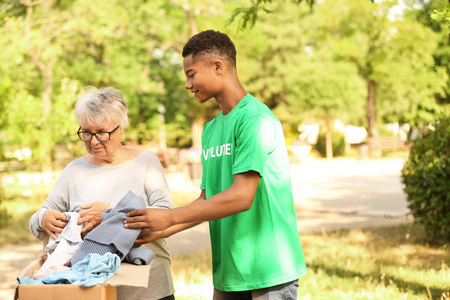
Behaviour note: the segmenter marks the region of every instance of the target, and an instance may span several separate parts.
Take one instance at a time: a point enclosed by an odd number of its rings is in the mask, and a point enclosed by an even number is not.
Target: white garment
[[[46,271],[49,267],[57,265],[59,266],[63,266],[70,261],[73,255],[80,247],[83,241],[81,237],[81,231],[83,224],[78,225],[79,214],[75,212],[64,212],[68,220],[68,222],[61,233],[56,235],[59,237],[55,240],[50,237],[49,241],[45,248],[48,255],[47,259],[41,267],[38,272],[42,272]]]
[[[65,266],[53,265],[55,266],[51,266],[44,271],[40,272],[42,271],[37,270],[33,273],[32,278],[32,279],[37,280],[39,280],[49,275],[54,272],[59,271],[66,271],[70,270],[70,268]]]

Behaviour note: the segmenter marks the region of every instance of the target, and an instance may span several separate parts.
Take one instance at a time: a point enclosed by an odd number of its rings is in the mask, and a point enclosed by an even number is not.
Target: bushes
[[[402,180],[411,212],[417,222],[423,225],[431,241],[439,239],[446,241],[450,241],[450,194],[449,190],[450,182],[450,159],[449,155],[450,143],[450,136],[449,117],[447,117],[435,123],[426,130],[421,138],[417,140],[410,150],[410,155],[401,172]]]
[[[2,202],[4,198],[4,192],[2,187],[0,185],[0,228],[4,228],[8,223],[10,217],[8,214],[6,209],[2,207]]]
[[[345,154],[345,137],[343,133],[339,131],[333,131],[332,134],[332,143],[333,155],[334,157],[341,156]],[[326,132],[324,131],[320,131],[318,135],[317,142],[315,148],[320,154],[322,157],[326,157]]]

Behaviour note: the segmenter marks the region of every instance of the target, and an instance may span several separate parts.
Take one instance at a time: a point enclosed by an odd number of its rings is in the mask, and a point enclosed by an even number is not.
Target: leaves
[[[450,3],[447,7],[440,9],[435,9],[431,15],[431,19],[434,21],[442,21],[444,25],[448,28],[450,28]]]
[[[445,99],[448,79],[448,47],[437,47],[442,42],[436,34],[411,18],[390,21],[386,14],[395,1],[372,1],[338,0],[334,1],[292,0],[279,1],[255,0],[246,5],[243,1],[157,0],[152,1],[86,0],[37,1],[27,19],[26,8],[20,1],[3,1],[0,7],[0,97],[0,133],[3,145],[17,149],[28,147],[34,151],[34,157],[39,157],[42,135],[56,143],[77,144],[75,133],[77,127],[73,112],[74,104],[84,86],[113,86],[121,90],[129,105],[130,126],[126,137],[134,142],[159,144],[160,116],[157,109],[160,104],[166,107],[165,118],[168,146],[189,147],[191,138],[190,130],[192,123],[210,121],[220,109],[213,100],[201,106],[184,89],[185,77],[182,70],[181,49],[193,32],[212,28],[229,34],[236,46],[239,77],[245,88],[274,110],[292,136],[298,136],[297,125],[305,119],[320,120],[327,113],[358,125],[364,124],[364,100],[367,95],[364,79],[377,81],[378,113],[382,121],[398,121],[416,124],[435,121],[435,114],[442,111],[446,100],[436,103],[435,96]],[[42,115],[44,94],[50,96],[51,112],[48,117]],[[435,59],[442,67],[435,67]],[[231,16],[235,20],[228,25]],[[436,57],[431,55],[436,48]]]
[[[448,242],[450,235],[450,195],[448,192],[448,185],[450,178],[450,155],[449,151],[450,147],[450,135],[449,116],[444,115],[440,120],[425,128],[423,136],[415,142],[411,149],[409,157],[402,170],[402,180],[411,212],[417,222],[425,226],[426,231],[431,240],[441,239]]]

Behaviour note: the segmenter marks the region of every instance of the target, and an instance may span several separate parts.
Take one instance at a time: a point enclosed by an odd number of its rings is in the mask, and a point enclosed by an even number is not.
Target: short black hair
[[[186,44],[183,49],[182,56],[186,57],[192,54],[194,64],[198,59],[202,59],[210,55],[217,55],[222,57],[226,59],[236,68],[236,50],[234,45],[229,36],[225,34],[218,31],[210,30],[206,30],[195,35],[190,38]]]

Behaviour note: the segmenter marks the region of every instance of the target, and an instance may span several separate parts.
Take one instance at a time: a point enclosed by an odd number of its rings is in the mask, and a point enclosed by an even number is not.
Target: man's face
[[[183,64],[186,80],[185,88],[189,90],[193,93],[200,103],[204,103],[211,98],[215,97],[216,91],[216,80],[217,76],[214,70],[214,64],[206,60],[199,60],[194,63],[192,55],[189,55],[184,58]]]

